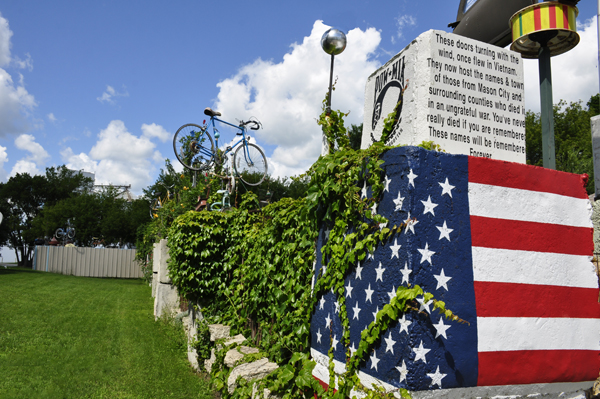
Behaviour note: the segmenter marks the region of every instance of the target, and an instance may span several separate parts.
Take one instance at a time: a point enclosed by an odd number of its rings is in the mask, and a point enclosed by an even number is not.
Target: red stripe
[[[534,9],[534,22],[535,30],[537,31],[541,30],[541,11],[540,7]]]
[[[489,282],[474,281],[477,317],[532,317],[555,318],[600,318],[600,305],[598,301],[599,289],[587,288],[524,284]]]
[[[488,159],[479,157],[469,157],[469,181],[475,183],[486,184],[521,189],[551,193],[579,198],[588,198],[587,194],[584,187],[587,183],[588,176],[574,174],[528,165]]]
[[[328,391],[329,387],[329,385],[313,375],[313,378],[317,380],[318,383],[322,386],[325,391]],[[314,396],[315,399],[320,399],[315,391]],[[334,393],[338,391],[334,389]]]
[[[569,21],[568,17],[569,13],[569,7],[565,5],[562,6],[563,10],[563,17],[564,29],[571,29],[571,27],[569,25]]]
[[[486,352],[479,353],[479,363],[478,386],[565,382],[592,381],[597,378],[600,364],[598,351],[574,350],[553,350],[541,351],[520,351]]]
[[[530,222],[471,216],[471,241],[473,247],[495,248],[541,252],[591,256],[593,252],[593,232],[592,228]]]
[[[548,7],[549,13],[549,27],[552,28],[556,28],[556,10],[555,6],[551,5]]]

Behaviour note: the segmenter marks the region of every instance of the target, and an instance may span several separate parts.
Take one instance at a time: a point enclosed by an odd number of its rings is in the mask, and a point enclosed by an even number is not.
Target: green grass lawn
[[[193,372],[187,361],[185,340],[181,328],[164,321],[154,321],[151,288],[141,280],[106,279],[66,276],[17,268],[2,269],[0,271],[0,398],[213,398],[212,393],[205,379]]]

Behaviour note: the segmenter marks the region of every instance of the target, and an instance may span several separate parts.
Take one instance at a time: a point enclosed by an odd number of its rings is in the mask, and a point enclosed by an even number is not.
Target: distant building
[[[92,185],[95,181],[95,173],[90,172],[86,172],[82,170],[78,171],[80,173],[85,177],[90,178],[92,181]]]

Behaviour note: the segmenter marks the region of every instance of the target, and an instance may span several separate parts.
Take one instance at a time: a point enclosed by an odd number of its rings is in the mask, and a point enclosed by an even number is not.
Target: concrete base
[[[586,395],[584,391],[592,388],[594,381],[589,382],[567,383],[541,384],[516,385],[506,386],[495,386],[468,388],[461,388],[445,389],[426,391],[411,392],[413,399],[444,399],[475,398],[480,399],[497,398],[510,399],[523,398],[548,399],[552,398],[563,399],[586,399]]]
[[[169,284],[157,283],[157,287],[154,306],[154,312],[155,318],[159,318],[164,315],[173,316],[178,313],[179,305],[179,296],[177,291],[175,287]]]

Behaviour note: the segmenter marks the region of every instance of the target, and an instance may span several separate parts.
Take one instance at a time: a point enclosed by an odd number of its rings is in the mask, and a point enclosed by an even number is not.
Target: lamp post
[[[341,31],[337,29],[331,28],[324,33],[321,40],[321,45],[323,49],[326,53],[331,55],[330,79],[329,82],[329,91],[327,103],[327,115],[330,115],[331,111],[332,82],[334,62],[334,56],[340,54],[345,50],[346,46],[346,35]]]

